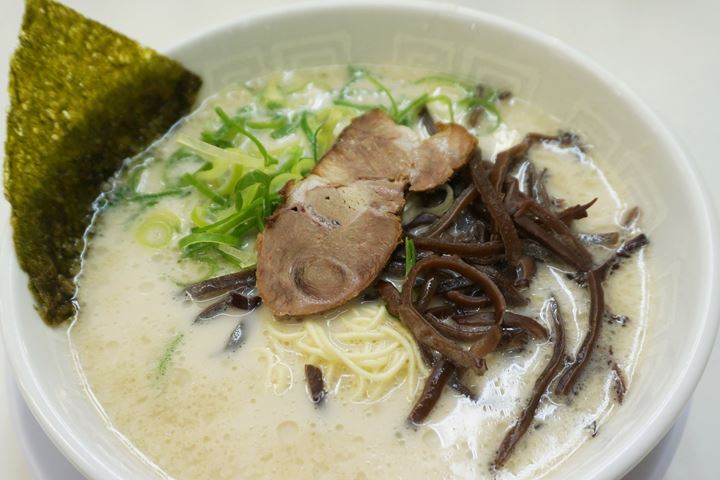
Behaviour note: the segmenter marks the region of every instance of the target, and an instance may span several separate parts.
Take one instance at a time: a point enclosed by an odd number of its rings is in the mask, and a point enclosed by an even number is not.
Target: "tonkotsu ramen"
[[[77,298],[79,311],[69,333],[79,371],[107,423],[164,476],[189,479],[315,478],[536,478],[548,472],[602,432],[603,423],[632,391],[632,380],[648,320],[649,276],[639,208],[624,202],[629,187],[593,147],[593,131],[576,131],[507,91],[446,75],[389,66],[337,66],[275,73],[220,91],[142,154],[128,161],[96,204],[94,221],[88,232]]]

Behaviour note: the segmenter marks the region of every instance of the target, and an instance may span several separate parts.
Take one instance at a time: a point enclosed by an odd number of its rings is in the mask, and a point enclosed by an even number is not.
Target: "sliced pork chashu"
[[[383,269],[402,234],[400,214],[405,203],[404,194],[406,188],[416,191],[430,190],[446,182],[453,172],[465,164],[477,141],[461,126],[452,124],[442,127],[438,133],[422,141],[412,129],[397,124],[381,110],[372,110],[353,120],[307,178],[289,187],[284,202],[267,222],[265,230],[258,238],[257,286],[264,302],[276,316],[303,316],[322,312],[341,305],[354,298],[372,283]]]

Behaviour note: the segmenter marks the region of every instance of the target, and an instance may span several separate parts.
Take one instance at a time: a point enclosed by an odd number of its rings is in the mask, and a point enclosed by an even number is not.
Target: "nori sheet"
[[[27,0],[18,47],[11,61],[9,89],[11,105],[7,118],[7,137],[5,147],[5,194],[12,207],[11,220],[19,265],[29,274],[29,287],[36,300],[38,313],[49,324],[59,324],[74,315],[75,276],[78,271],[84,233],[89,223],[92,203],[101,192],[104,183],[121,167],[123,160],[138,153],[172,126],[194,103],[201,79],[177,63],[66,7],[50,0]]]

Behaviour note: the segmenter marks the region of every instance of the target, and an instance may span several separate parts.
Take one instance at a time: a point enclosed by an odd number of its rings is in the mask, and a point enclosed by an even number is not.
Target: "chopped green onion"
[[[163,180],[166,187],[177,187],[181,185],[181,178],[185,173],[189,173],[193,174],[207,166],[207,162],[195,154],[183,148],[181,148],[170,156],[166,161],[163,171]]]
[[[497,99],[497,92],[495,89],[491,89],[486,95],[481,98],[476,96],[469,96],[459,101],[459,105],[469,108],[480,106],[484,108],[486,111],[491,113],[494,117],[494,122],[490,131],[496,130],[502,122],[501,114],[496,105]]]
[[[219,159],[231,163],[240,162],[244,161],[244,157],[249,157],[249,155],[228,149],[220,148],[203,141],[181,136],[176,142],[193,150],[202,156],[207,160],[213,161]]]
[[[226,177],[225,181],[217,188],[217,192],[222,196],[228,196],[234,191],[235,187],[238,182],[243,176],[244,169],[239,165],[232,165],[230,168],[230,173]],[[199,173],[195,177],[200,178]]]
[[[339,123],[344,120],[354,117],[354,112],[349,112],[344,108],[332,108],[323,112],[325,119],[315,132],[315,142],[317,153],[316,161],[328,152],[335,141],[336,137],[335,132]]]
[[[445,184],[443,187],[445,191],[445,198],[438,204],[431,207],[425,207],[421,206],[419,201],[413,201],[418,199],[416,192],[410,192],[402,215],[404,224],[408,223],[422,213],[429,213],[438,217],[444,214],[448,210],[450,209],[455,200],[453,190],[449,185]]]
[[[286,120],[284,124],[276,128],[269,136],[273,139],[279,139],[287,136],[294,132],[298,128],[299,124],[299,117],[295,115],[291,117],[286,117]]]
[[[362,104],[350,101],[345,99],[340,98],[332,101],[335,105],[348,107],[363,111],[368,111],[374,109],[380,109],[387,112],[387,108],[383,105],[375,104]]]
[[[245,125],[250,128],[258,130],[269,129],[273,129],[273,130],[284,127],[288,123],[286,117],[280,115],[276,115],[273,119],[264,121],[255,121],[249,120],[245,122]]]
[[[307,139],[310,146],[310,150],[314,160],[317,161],[318,158],[316,140],[317,130],[314,131],[309,125],[308,114],[305,110],[301,117],[300,126]]]
[[[261,154],[265,161],[265,166],[276,164],[277,160],[270,156],[262,143],[252,134],[245,129],[240,124],[229,117],[220,107],[216,107],[215,110],[217,114],[225,125],[248,138],[256,147]]]
[[[406,237],[405,242],[405,275],[407,276],[410,272],[414,266],[416,262],[416,251],[415,247],[414,242],[411,238]]]
[[[302,175],[295,173],[282,173],[273,178],[274,179],[270,182],[269,189],[270,193],[279,193],[288,181],[301,179]]]
[[[450,209],[454,202],[454,192],[451,186],[446,183],[443,187],[445,191],[445,196],[442,202],[435,206],[423,210],[426,212],[432,214],[439,217],[440,216]]]
[[[251,198],[247,198],[247,194],[242,193],[254,185],[258,185],[258,191],[262,186],[262,195],[266,195],[268,190],[271,179],[271,177],[263,172],[258,170],[253,170],[242,177],[237,183],[234,188],[235,204],[235,208],[239,211],[243,209],[243,205],[247,205],[254,200],[257,195],[255,195]]]
[[[253,266],[256,264],[257,260],[254,250],[245,251],[231,246],[221,244],[216,247],[223,255],[231,257],[240,268],[248,268]]]
[[[387,87],[383,84],[365,68],[349,66],[351,77],[351,81],[361,79],[365,79],[378,88],[388,99],[390,103],[390,114],[392,117],[396,117],[398,113],[398,108],[397,103],[393,96]]]
[[[227,204],[227,200],[192,175],[188,173],[182,176],[183,182],[194,187],[202,194],[217,204],[223,206]]]
[[[200,232],[202,233],[192,233],[181,239],[178,244],[182,248],[201,243],[222,244],[236,246],[239,242],[237,237],[231,235],[216,233]]]
[[[180,226],[180,221],[178,217],[169,211],[163,210],[154,212],[135,228],[135,239],[142,245],[152,248],[162,248],[170,244],[175,231],[179,230]]]
[[[192,209],[190,217],[194,224],[199,227],[204,227],[210,224],[212,222],[207,219],[206,214],[208,209],[208,205],[201,205],[196,206]]]
[[[236,189],[235,208],[239,211],[243,211],[245,206],[249,206],[257,199],[263,199],[267,196],[268,190],[268,185],[258,182],[241,189]]]
[[[397,118],[395,119],[397,123],[404,124],[406,125],[410,123],[409,117],[416,114],[428,101],[429,95],[424,93],[409,103],[404,109],[400,111]]]
[[[422,107],[433,102],[439,102],[443,103],[447,106],[451,123],[455,122],[453,103],[451,98],[445,95],[438,95],[430,96],[426,94],[423,94],[411,102],[409,105],[399,112],[395,121],[400,124],[409,125],[415,118]]]
[[[298,161],[292,166],[291,171],[292,173],[299,174],[303,176],[307,175],[314,167],[316,163],[313,159],[309,158],[303,158]]]
[[[234,230],[245,221],[254,217],[256,207],[263,206],[260,199],[255,199],[253,202],[242,210],[232,214],[216,222],[203,227],[196,227],[192,232],[207,232],[228,234]]]

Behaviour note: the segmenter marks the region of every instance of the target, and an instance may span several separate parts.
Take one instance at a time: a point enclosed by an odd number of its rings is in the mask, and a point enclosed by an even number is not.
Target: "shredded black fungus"
[[[477,189],[472,185],[468,185],[455,200],[452,206],[423,233],[424,236],[429,237],[435,236],[446,230],[468,206],[477,196]]]
[[[645,234],[640,234],[624,242],[605,263],[603,263],[596,271],[597,274],[602,281],[615,270],[619,267],[623,260],[630,258],[632,255],[640,249],[649,244],[649,240]]]
[[[241,287],[224,296],[219,300],[213,303],[200,312],[195,318],[194,323],[204,323],[225,313],[230,306],[244,310],[252,310],[261,304],[261,299],[259,296],[252,294],[252,287]]]
[[[245,337],[243,329],[243,320],[240,320],[236,326],[231,333],[226,343],[225,347],[225,351],[233,352],[240,348],[245,341]]]
[[[462,375],[463,369],[459,369],[456,367],[455,371],[448,381],[448,386],[454,390],[461,395],[468,398],[473,401],[477,401],[477,395],[464,383],[462,379]]]
[[[521,294],[516,288],[513,281],[507,276],[498,270],[492,267],[484,265],[473,265],[479,270],[491,278],[503,294],[508,305],[513,306],[524,306],[528,304],[528,299]]]
[[[538,261],[548,263],[552,262],[554,256],[552,252],[545,247],[539,243],[526,237],[523,241],[523,254],[530,256]]]
[[[566,224],[553,213],[533,200],[526,197],[519,190],[517,180],[513,179],[508,184],[507,192],[504,200],[505,208],[511,213],[516,224],[528,235],[532,237],[562,260],[580,271],[589,271],[592,266],[592,257],[585,247],[577,240]]]
[[[246,286],[236,291],[231,292],[229,302],[233,307],[244,310],[252,310],[259,306],[262,302],[261,297],[257,295],[252,294]]]
[[[543,169],[540,174],[535,176],[535,180],[532,189],[532,196],[535,201],[539,204],[548,209],[552,209],[555,203],[547,191],[545,179],[547,175],[548,169]]]
[[[308,387],[308,390],[313,404],[318,405],[325,399],[327,392],[326,392],[323,378],[322,371],[319,367],[311,364],[305,364],[305,375]]]
[[[611,369],[612,369],[614,376],[614,389],[618,403],[622,404],[627,391],[627,384],[624,373],[617,363],[614,361],[612,361]]]
[[[527,154],[530,144],[525,142],[523,142],[499,153],[496,157],[495,162],[489,176],[490,182],[497,191],[500,192],[510,169],[514,167],[516,163],[520,160]]]
[[[404,225],[405,230],[408,231],[417,227],[423,226],[432,224],[437,221],[439,217],[433,214],[426,212],[424,212],[419,214],[413,219],[411,221]]]
[[[499,331],[498,326],[494,323],[490,325],[482,325],[463,323],[457,323],[454,319],[450,318],[441,319],[431,314],[425,314],[426,321],[445,337],[465,342],[469,342],[483,340],[487,338],[494,342],[494,337]]]
[[[420,118],[423,125],[428,135],[432,136],[438,132],[435,122],[427,108],[424,105],[420,112]]]
[[[590,299],[589,327],[574,359],[570,364],[566,366],[557,384],[555,391],[566,396],[574,386],[580,374],[581,374],[589,360],[596,343],[602,323],[602,319],[605,311],[604,298],[604,294],[601,282],[594,271],[590,271],[587,276]]]
[[[474,184],[494,223],[495,227],[503,242],[507,259],[511,265],[516,265],[522,253],[522,245],[513,221],[503,206],[502,200],[490,181],[479,151],[478,149],[471,160],[470,168]]]
[[[529,342],[531,337],[527,332],[519,329],[504,329],[503,331],[501,340],[498,346],[498,351],[504,351],[524,349]]]
[[[226,312],[229,306],[229,299],[226,297],[210,305],[201,311],[195,318],[193,323],[204,323]]]
[[[513,285],[519,288],[528,288],[536,272],[536,264],[534,258],[528,255],[522,255],[515,267],[516,275],[516,279]]]
[[[505,250],[503,243],[498,241],[493,241],[482,243],[470,243],[452,242],[423,236],[413,237],[415,247],[419,250],[429,250],[438,253],[445,253],[471,257],[475,258],[491,256],[502,254]]]
[[[480,297],[466,294],[456,290],[452,290],[445,293],[445,298],[454,303],[462,306],[474,308],[484,308],[492,306],[492,301],[486,296]]]
[[[418,424],[425,420],[436,404],[440,397],[443,389],[455,372],[455,366],[449,361],[445,359],[439,359],[433,367],[430,374],[426,380],[424,387],[411,412],[407,420],[413,424]]]
[[[584,218],[588,216],[587,210],[595,204],[598,198],[596,198],[585,204],[580,204],[573,206],[567,208],[557,213],[557,217],[566,224],[570,224],[574,220],[578,220]]]
[[[463,277],[455,277],[442,280],[439,284],[437,289],[436,294],[443,295],[450,291],[467,288],[472,286],[473,284],[471,281]]]
[[[487,334],[473,341],[468,348],[459,342],[440,333],[416,308],[413,301],[414,282],[419,274],[429,270],[448,270],[456,272],[481,287],[493,303],[495,314],[495,327],[499,326],[506,307],[505,299],[500,291],[494,283],[487,275],[456,257],[449,257],[430,256],[419,261],[409,273],[401,293],[400,304],[398,312],[402,321],[408,328],[417,341],[437,351],[457,366],[469,368],[481,374],[485,370],[484,357],[494,349],[500,339],[500,333],[498,328],[488,330]]]
[[[552,357],[535,383],[530,400],[521,413],[518,419],[506,434],[497,452],[494,463],[494,467],[502,467],[511,455],[517,444],[529,427],[535,415],[536,410],[542,397],[547,391],[550,383],[561,368],[565,350],[565,344],[564,329],[556,299],[552,298],[547,302],[547,310],[551,317],[553,329],[553,350]]]
[[[387,311],[393,316],[399,317],[400,302],[400,293],[392,283],[385,281],[379,281],[377,284],[377,289],[385,303]]]
[[[630,229],[636,224],[638,219],[640,215],[640,211],[639,207],[635,206],[625,212],[620,222],[621,226],[626,229]]]
[[[534,319],[530,317],[512,312],[506,311],[503,317],[502,326],[515,329],[519,329],[527,332],[537,339],[543,340],[548,338],[548,333],[545,327]]]
[[[416,307],[420,312],[424,312],[427,308],[433,297],[438,287],[440,280],[440,275],[430,275],[425,281],[422,287],[419,295],[416,302]]]
[[[202,281],[189,286],[185,289],[185,293],[194,301],[200,301],[210,299],[242,287],[255,285],[255,269],[249,269],[236,272]]]

